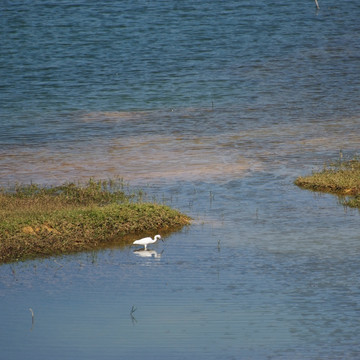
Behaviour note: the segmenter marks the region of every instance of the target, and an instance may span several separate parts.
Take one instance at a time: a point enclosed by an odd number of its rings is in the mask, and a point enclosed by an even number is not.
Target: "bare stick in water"
[[[137,309],[133,304],[131,311],[130,310],[130,315],[133,325],[137,322],[137,321],[133,314],[134,314],[134,313]]]
[[[315,0],[315,2],[317,9],[320,9],[319,5],[317,0]]]
[[[30,313],[31,311],[32,319],[32,324],[31,331],[33,329],[34,323],[34,311],[31,309],[33,308],[29,308]]]

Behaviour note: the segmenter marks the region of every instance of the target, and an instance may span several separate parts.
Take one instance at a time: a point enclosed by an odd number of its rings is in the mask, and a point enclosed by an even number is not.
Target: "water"
[[[358,211],[343,208],[332,195],[318,195],[295,188],[293,180],[338,157],[341,150],[347,157],[357,153],[359,144],[360,5],[356,2],[320,1],[320,11],[316,12],[314,2],[174,1],[69,2],[65,1],[5,1],[1,2],[0,113],[0,185],[31,181],[48,184],[120,175],[165,202],[191,215],[195,221],[190,227],[166,237],[165,242],[154,245],[146,258],[128,247],[0,266],[0,346],[3,359],[100,359],[194,359],[322,359],[356,359],[360,357],[359,334],[360,293]]]

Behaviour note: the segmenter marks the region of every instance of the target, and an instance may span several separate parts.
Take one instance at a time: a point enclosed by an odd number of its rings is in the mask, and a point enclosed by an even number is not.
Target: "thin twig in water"
[[[11,268],[12,275],[16,278],[16,272],[13,266],[9,267]]]
[[[54,261],[55,263],[60,266],[61,269],[63,266],[63,265],[59,263],[55,260]]]
[[[317,9],[320,9],[319,5],[317,0],[315,0],[315,2]]]
[[[133,324],[135,324],[137,321],[133,314],[134,314],[134,312],[138,309],[133,305],[131,310],[130,312],[130,316]]]
[[[31,331],[33,328],[35,319],[34,321],[34,310],[33,312],[32,308],[29,308],[30,313],[31,311],[32,319],[32,324]]]

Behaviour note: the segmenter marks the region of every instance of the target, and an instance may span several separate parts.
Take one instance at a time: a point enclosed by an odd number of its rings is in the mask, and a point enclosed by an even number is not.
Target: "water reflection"
[[[138,249],[133,251],[134,254],[140,257],[147,258],[151,258],[160,259],[164,251],[163,249],[159,254],[157,251],[153,250],[150,250]]]

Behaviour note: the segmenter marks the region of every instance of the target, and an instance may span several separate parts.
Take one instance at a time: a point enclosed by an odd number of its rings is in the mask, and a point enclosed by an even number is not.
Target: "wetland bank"
[[[143,193],[140,189],[136,192],[126,194],[124,190],[125,186],[121,179],[116,180],[98,181],[91,180],[85,185],[70,183],[54,187],[45,187],[34,184],[28,185],[18,185],[11,189],[3,189],[0,193],[0,263],[4,263],[40,257],[100,249],[111,244],[125,244],[136,235],[154,232],[175,230],[190,224],[191,218],[167,206],[151,203],[142,202]],[[355,158],[351,160],[334,162],[327,166],[323,170],[304,177],[300,177],[295,180],[295,185],[308,190],[328,192],[340,195],[348,195],[341,200],[344,206],[360,207],[360,161]]]
[[[331,193],[339,196],[340,203],[346,206],[360,208],[360,163],[358,155],[349,160],[342,160],[342,152],[340,160],[330,162],[328,165],[324,165],[323,169],[319,171],[315,171],[310,175],[298,177],[295,181],[295,185],[308,190]]]
[[[11,190],[9,189],[0,191],[0,263],[28,260],[32,258],[86,251],[102,248],[108,244],[121,243],[126,244],[126,240],[136,235],[148,233],[178,229],[190,223],[189,217],[164,205],[144,202],[140,200],[143,196],[143,192],[139,191],[126,194],[124,190],[125,186],[122,180],[97,181],[91,180],[84,185],[71,183],[54,187],[42,187],[35,184],[18,186]]]

